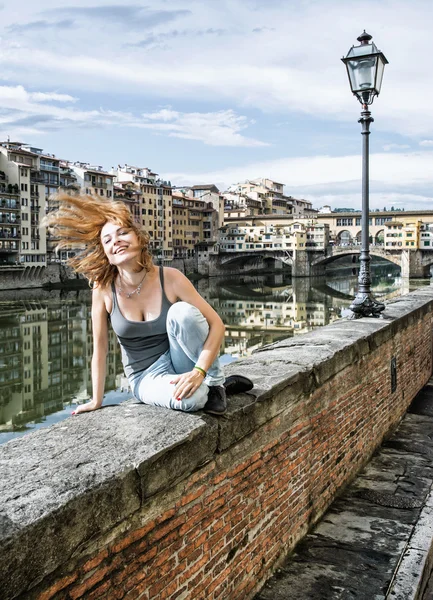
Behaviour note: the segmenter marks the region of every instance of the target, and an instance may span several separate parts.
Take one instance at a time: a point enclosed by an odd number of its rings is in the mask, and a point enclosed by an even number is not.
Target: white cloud
[[[409,149],[410,147],[410,145],[406,144],[401,144],[391,143],[383,146],[383,150],[387,152],[393,150],[400,150]]]
[[[185,11],[182,0],[171,0],[168,13],[159,10],[157,1],[149,0],[147,9],[130,5],[120,6],[66,9],[81,17],[88,10],[125,20],[136,18],[137,11],[157,17],[152,33],[164,37],[167,47],[157,48],[149,54],[147,49],[125,47],[124,30],[94,29],[92,19],[80,19],[80,30],[62,31],[60,35],[20,39],[18,48],[15,35],[5,36],[0,61],[6,76],[39,85],[42,77],[46,84],[110,92],[114,85],[117,93],[136,94],[148,98],[183,99],[218,102],[240,107],[251,107],[270,112],[295,112],[340,121],[356,119],[357,103],[351,96],[343,66],[339,59],[355,41],[360,29],[359,18],[350,5],[332,0],[299,3],[296,10],[287,10],[287,3],[279,2],[255,5],[241,0],[231,0],[224,3],[194,2],[191,11]],[[402,0],[365,0],[363,7],[368,13],[374,40],[391,61],[386,68],[382,94],[374,104],[375,127],[413,136],[433,136],[433,82],[426,78],[422,68],[414,69],[412,56],[429,54],[432,48],[430,31],[433,26],[433,5],[422,0],[407,3]],[[191,30],[222,30],[230,22],[230,31],[224,35],[224,41],[214,37],[209,41],[200,36],[183,36],[167,22],[166,18],[183,13]],[[128,44],[138,43],[142,38],[141,31],[130,30]],[[30,2],[21,19],[29,21],[32,17]],[[51,8],[52,2],[42,0],[37,4],[40,9]],[[401,110],[401,100],[409,91],[410,99]],[[287,44],[286,31],[290,31],[291,44]],[[262,29],[259,36],[252,31]]]
[[[248,128],[250,123],[246,117],[235,114],[233,110],[220,111],[212,113],[183,113],[167,109],[163,109],[157,112],[138,115],[128,112],[116,111],[103,109],[84,111],[67,104],[76,103],[78,99],[68,95],[55,93],[27,92],[23,86],[0,86],[0,127],[7,128],[7,134],[15,136],[27,131],[26,135],[41,134],[52,129],[63,129],[71,126],[75,127],[84,126],[88,127],[101,126],[124,127],[146,129],[162,135],[198,141],[212,146],[258,147],[268,145],[264,142],[243,136],[240,132]],[[67,106],[56,106],[53,102],[65,103]]]
[[[76,102],[78,98],[65,94],[59,94],[54,92],[48,93],[37,92],[33,93],[29,93],[29,98],[36,102],[49,102],[51,101],[56,102],[69,103]]]
[[[215,146],[257,147],[269,145],[264,142],[243,136],[239,133],[248,127],[248,118],[236,115],[233,110],[228,110],[211,113],[183,113],[165,109],[154,113],[142,115],[145,121],[151,120],[151,123],[142,123],[137,126],[147,128],[162,133],[166,133],[171,137],[175,137],[200,141],[208,145]]]
[[[212,182],[224,190],[231,184],[259,177],[267,177],[285,183],[287,194],[312,201],[316,208],[329,203],[334,207],[341,206],[361,207],[361,157],[357,155],[336,157],[322,156],[290,158],[247,164],[245,166],[213,171],[185,173],[176,172],[166,173],[166,177],[180,185],[203,182]],[[387,153],[372,154],[370,158],[370,208],[380,208],[386,205],[402,206],[408,208],[411,202],[429,209],[432,205],[433,173],[430,167],[433,161],[433,152]]]
[[[433,145],[433,140],[423,140],[419,142],[419,145],[423,147],[432,147]]]

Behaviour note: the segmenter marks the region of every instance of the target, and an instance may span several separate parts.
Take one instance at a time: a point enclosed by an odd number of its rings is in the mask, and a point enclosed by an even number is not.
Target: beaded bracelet
[[[203,376],[205,378],[207,375],[206,371],[200,367],[198,366],[194,366],[194,369],[198,370]]]

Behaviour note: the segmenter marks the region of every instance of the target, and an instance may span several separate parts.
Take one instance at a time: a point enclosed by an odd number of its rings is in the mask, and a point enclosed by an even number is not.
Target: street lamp
[[[384,67],[389,62],[382,52],[378,50],[375,44],[371,41],[373,37],[364,31],[357,39],[361,45],[352,47],[346,57],[342,59],[346,66],[352,93],[358,98],[363,108],[359,122],[362,126],[363,146],[362,179],[362,210],[361,227],[362,241],[360,259],[359,286],[357,294],[350,307],[355,318],[371,316],[379,317],[385,306],[373,298],[371,291],[370,258],[369,249],[369,147],[370,123],[374,120],[371,116],[371,112],[367,108],[380,93]]]

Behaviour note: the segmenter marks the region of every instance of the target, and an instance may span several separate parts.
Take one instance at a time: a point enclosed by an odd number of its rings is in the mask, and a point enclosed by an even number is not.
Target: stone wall
[[[129,402],[68,420],[1,447],[0,516],[2,542],[0,546],[0,586],[3,598],[50,599],[142,598],[151,599],[249,599],[283,558],[317,521],[342,488],[356,475],[388,433],[396,426],[415,395],[432,374],[432,328],[433,288],[425,288],[388,304],[384,319],[342,320],[331,325],[263,348],[251,357],[227,367],[227,372],[241,372],[255,379],[254,396],[244,395],[230,399],[227,419],[180,413]],[[391,360],[397,360],[397,387],[392,389]]]
[[[0,267],[0,290],[30,289],[34,288],[70,286],[76,285],[80,287],[85,287],[86,283],[84,279],[67,266],[57,263],[53,263],[45,267],[43,266],[23,266],[19,265],[15,266]]]

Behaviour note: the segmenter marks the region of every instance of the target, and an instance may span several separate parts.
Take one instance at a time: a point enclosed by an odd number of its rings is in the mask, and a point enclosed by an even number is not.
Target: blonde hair
[[[81,273],[92,283],[98,286],[105,287],[111,284],[115,279],[118,273],[117,267],[110,263],[104,251],[101,239],[101,231],[104,225],[108,222],[133,230],[137,236],[143,250],[138,264],[149,273],[153,265],[152,258],[148,250],[149,242],[149,236],[134,220],[126,204],[120,201],[103,200],[98,197],[87,195],[73,195],[62,193],[53,198],[53,203],[57,208],[45,216],[41,225],[47,228],[57,242],[56,251],[63,249],[74,249],[78,251],[76,255],[68,259],[67,264],[73,268],[77,273]]]

